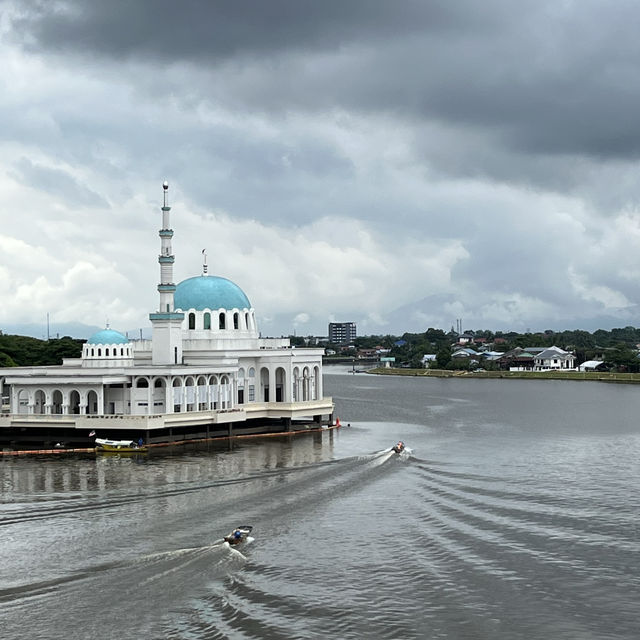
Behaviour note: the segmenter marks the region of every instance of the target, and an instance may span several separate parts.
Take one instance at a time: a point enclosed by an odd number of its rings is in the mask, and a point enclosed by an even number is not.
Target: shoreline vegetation
[[[462,378],[503,378],[520,379],[593,381],[629,384],[640,384],[640,373],[563,371],[553,370],[536,372],[528,371],[474,371],[456,370],[399,368],[378,367],[363,371],[363,373],[378,375],[447,378],[451,377]]]

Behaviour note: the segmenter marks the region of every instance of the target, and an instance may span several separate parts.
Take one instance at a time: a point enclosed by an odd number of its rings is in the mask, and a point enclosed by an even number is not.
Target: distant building
[[[356,324],[353,322],[345,322],[339,323],[335,322],[331,322],[328,326],[329,342],[333,344],[345,344],[353,342],[356,338]]]
[[[563,369],[564,370],[575,370],[575,358],[574,354],[563,350],[553,345],[534,356],[534,370],[539,371]]]
[[[422,362],[422,366],[423,368],[427,368],[431,365],[429,364],[436,362],[437,355],[435,354],[424,354],[421,361]]]
[[[509,351],[499,355],[498,359],[501,367],[503,369],[511,371],[532,371],[534,368],[534,356],[530,350],[517,347]]]
[[[464,358],[477,359],[480,354],[474,350],[470,348],[461,348],[452,353],[451,358],[454,359],[466,359]]]
[[[578,371],[602,371],[606,369],[605,361],[595,360],[591,360],[583,363],[578,367]]]

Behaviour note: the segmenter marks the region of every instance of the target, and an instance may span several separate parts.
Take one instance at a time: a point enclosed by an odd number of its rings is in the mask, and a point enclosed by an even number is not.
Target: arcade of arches
[[[12,387],[11,398],[11,413],[30,414],[131,415],[147,415],[196,411],[229,410],[248,403],[284,403],[314,401],[322,398],[322,379],[319,366],[297,366],[293,368],[292,375],[288,376],[284,367],[269,366],[242,368],[228,373],[163,376],[144,375],[129,377],[127,382],[98,385],[83,384],[79,381],[47,385]]]

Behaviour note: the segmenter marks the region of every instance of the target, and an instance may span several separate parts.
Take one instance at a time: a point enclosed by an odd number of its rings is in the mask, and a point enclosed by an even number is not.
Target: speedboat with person
[[[248,541],[249,535],[252,530],[252,526],[247,525],[243,525],[236,528],[228,535],[224,537],[224,542],[225,542],[232,546],[236,546],[240,544]]]
[[[392,447],[392,449],[395,453],[399,454],[403,452],[405,448],[405,445],[403,441],[399,441],[397,444]]]

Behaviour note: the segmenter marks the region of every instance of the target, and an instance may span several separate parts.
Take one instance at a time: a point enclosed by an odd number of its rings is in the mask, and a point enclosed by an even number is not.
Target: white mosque
[[[330,420],[333,409],[332,399],[323,397],[322,372],[322,349],[292,348],[289,339],[260,338],[255,312],[247,296],[237,285],[225,278],[208,274],[205,257],[202,274],[174,284],[172,242],[168,186],[165,181],[160,236],[159,308],[149,316],[152,326],[152,340],[132,340],[109,327],[96,333],[84,344],[81,358],[64,360],[61,366],[21,367],[2,370],[0,394],[8,398],[8,413],[0,414],[0,430],[56,429],[55,433],[68,440],[89,430],[106,434],[118,432],[145,435],[147,440],[188,438],[217,427],[231,432],[233,426],[247,431],[286,430],[294,419]]]

